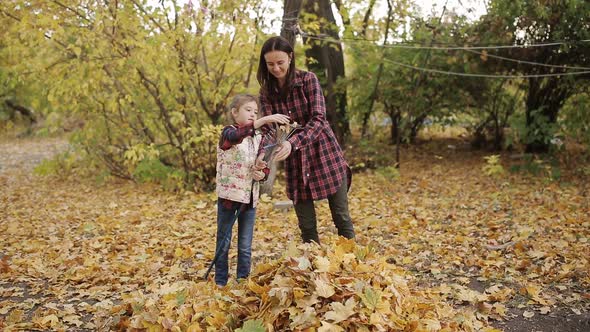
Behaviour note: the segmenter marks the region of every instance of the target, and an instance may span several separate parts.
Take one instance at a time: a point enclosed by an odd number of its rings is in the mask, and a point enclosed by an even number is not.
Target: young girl
[[[273,123],[285,124],[290,122],[288,116],[279,114],[266,116],[257,120],[258,106],[258,100],[255,96],[244,94],[235,96],[229,107],[229,117],[233,124],[225,127],[222,132],[218,148],[217,160],[216,190],[218,198],[216,250],[215,273],[215,281],[217,285],[226,286],[228,279],[228,255],[233,225],[237,218],[238,224],[238,256],[236,277],[239,279],[249,277],[251,263],[251,247],[253,236],[256,206],[258,200],[259,186],[258,182],[265,177],[265,172],[253,169],[261,140],[261,135],[255,131],[263,125]]]

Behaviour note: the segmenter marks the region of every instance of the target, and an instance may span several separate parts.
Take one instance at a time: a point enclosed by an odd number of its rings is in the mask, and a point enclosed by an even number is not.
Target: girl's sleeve
[[[297,150],[318,139],[318,138],[326,124],[326,110],[324,96],[317,76],[313,72],[308,72],[306,79],[304,82],[304,92],[308,100],[311,117],[302,130],[297,133],[287,140],[291,143],[293,149]]]
[[[254,136],[255,132],[253,123],[243,126],[227,126],[223,129],[220,140],[219,146],[222,150],[226,150],[230,148],[234,145],[241,143],[245,137]]]
[[[272,106],[267,96],[261,91],[260,94],[260,104],[261,112],[263,117],[265,116],[272,115]],[[264,153],[265,151],[264,146],[266,146],[266,134],[268,131],[268,125],[264,125],[259,128],[259,129],[262,133],[262,137],[259,148],[258,152],[258,156]]]

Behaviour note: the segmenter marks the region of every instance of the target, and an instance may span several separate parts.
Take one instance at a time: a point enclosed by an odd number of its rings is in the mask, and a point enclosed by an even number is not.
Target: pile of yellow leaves
[[[487,325],[485,316],[477,316],[475,312],[454,310],[436,291],[430,289],[410,288],[408,284],[413,278],[368,247],[357,245],[352,241],[340,238],[321,246],[314,244],[291,245],[281,258],[257,265],[249,279],[217,289],[212,282],[183,281],[164,285],[158,290],[149,294],[138,291],[123,297],[127,306],[121,309],[133,313],[130,321],[124,323],[125,327],[154,330],[196,331],[234,329],[246,322],[241,331],[278,331],[303,330],[315,328],[319,331],[385,331],[398,330],[421,331],[468,331],[481,330]],[[487,297],[480,294],[483,301]]]

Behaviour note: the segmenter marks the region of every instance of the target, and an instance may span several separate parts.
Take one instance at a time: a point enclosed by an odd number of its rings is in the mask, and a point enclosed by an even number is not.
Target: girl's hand
[[[292,150],[292,146],[290,142],[286,141],[282,143],[280,147],[276,150],[274,158],[275,161],[280,161],[284,160],[291,154]]]
[[[257,129],[266,124],[272,123],[287,124],[290,122],[290,118],[287,116],[283,114],[275,114],[263,117],[262,117],[254,121],[254,128]]]
[[[266,163],[263,159],[265,155],[263,152],[256,160],[254,167],[254,170],[259,171],[263,170],[264,168],[268,167],[267,162]]]
[[[259,181],[264,179],[265,175],[265,173],[264,172],[259,170],[255,170],[252,175],[252,176],[255,181]]]

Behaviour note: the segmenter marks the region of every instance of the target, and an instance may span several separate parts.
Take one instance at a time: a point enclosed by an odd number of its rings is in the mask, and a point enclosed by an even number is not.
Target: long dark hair
[[[279,97],[285,99],[292,87],[293,81],[295,77],[295,55],[292,45],[284,38],[280,36],[274,36],[265,41],[261,49],[258,69],[257,74],[257,79],[261,87],[261,93],[263,94],[272,100],[277,100]],[[290,63],[285,84],[281,89],[279,86],[278,81],[268,70],[267,64],[264,55],[272,51],[282,51],[286,53],[290,56]],[[278,96],[274,93],[275,90],[280,91]]]

